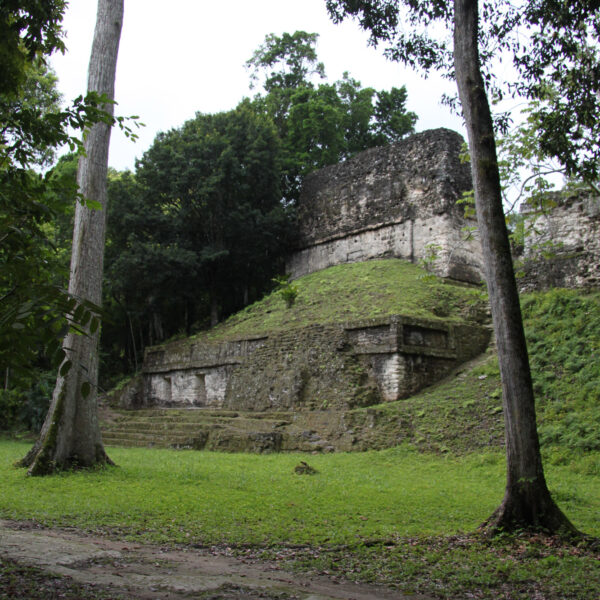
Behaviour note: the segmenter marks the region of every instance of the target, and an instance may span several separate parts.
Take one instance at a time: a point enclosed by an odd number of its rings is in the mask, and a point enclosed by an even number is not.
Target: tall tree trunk
[[[29,475],[46,475],[57,469],[92,466],[111,462],[104,450],[97,417],[98,351],[99,329],[94,334],[84,335],[68,334],[62,345],[73,366],[63,378],[59,372],[50,408],[38,440],[27,456],[23,459],[22,464],[29,467]],[[98,202],[102,208],[98,210],[91,209],[78,202],[76,207],[69,287],[69,293],[77,298],[90,301],[99,306],[102,300],[102,284],[106,218],[106,194],[108,155],[111,125],[99,122],[90,129],[85,140],[86,155],[80,158],[78,170],[79,191],[87,199]],[[95,91],[113,101],[117,58],[125,0],[98,0],[97,17],[88,73],[88,91]],[[112,115],[114,105],[108,104],[102,108]]]
[[[519,300],[502,203],[500,182],[492,118],[481,72],[478,49],[478,0],[454,0],[454,63],[459,94],[468,134],[478,225],[482,246],[486,277],[496,338],[503,394],[507,463],[507,481],[505,495],[501,505],[484,525],[492,532],[501,529],[507,531],[519,528],[575,531],[573,526],[552,500],[544,476],[536,424],[534,397]]]

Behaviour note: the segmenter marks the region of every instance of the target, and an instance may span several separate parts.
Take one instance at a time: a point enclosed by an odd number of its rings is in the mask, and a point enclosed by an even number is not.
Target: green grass
[[[504,431],[500,382],[496,355],[489,352],[475,368],[468,369],[425,389],[412,397],[369,407],[354,409],[344,418],[347,424],[360,432],[361,448],[385,448],[395,445],[398,439],[411,444],[423,452],[465,454],[476,451],[501,449],[504,441]]]
[[[501,454],[476,454],[458,458],[422,454],[405,447],[376,452],[323,455],[252,455],[141,449],[110,449],[110,455],[121,467],[93,472],[78,472],[47,478],[27,478],[24,471],[10,466],[28,449],[26,444],[5,441],[0,444],[0,454],[3,491],[0,501],[0,516],[13,519],[33,519],[48,525],[68,525],[88,529],[116,530],[128,536],[160,542],[192,542],[200,544],[354,544],[361,541],[417,535],[447,535],[475,529],[499,503],[503,492],[504,462]],[[549,483],[578,527],[594,534],[600,534],[600,525],[595,518],[600,510],[600,479],[569,466],[554,465],[549,472]],[[301,458],[320,471],[314,476],[299,476],[292,471]]]
[[[336,266],[304,276],[293,282],[298,294],[292,306],[288,308],[285,299],[276,291],[232,316],[225,322],[208,332],[203,332],[195,336],[210,339],[225,339],[321,323],[341,322],[383,317],[394,314],[456,322],[483,318],[484,306],[479,289],[449,282],[429,275],[421,268],[408,262],[397,259],[386,259]]]
[[[489,541],[471,534],[499,503],[503,494],[505,464],[502,452],[474,453],[461,457],[423,454],[405,446],[389,450],[346,454],[312,455],[289,454],[269,455],[227,454],[186,451],[109,448],[109,454],[121,466],[88,472],[67,473],[47,478],[31,478],[11,465],[29,449],[25,443],[0,440],[0,474],[3,484],[0,499],[0,517],[33,521],[48,526],[67,526],[124,539],[171,544],[234,547],[238,553],[258,558],[274,558],[290,567],[392,585],[406,592],[421,592],[436,598],[525,598],[595,600],[600,576],[600,561],[592,548],[568,546],[552,538],[510,537]],[[547,471],[549,486],[560,505],[579,529],[599,537],[600,485],[598,452],[576,457],[568,464],[548,464]],[[319,471],[314,475],[296,475],[293,468],[303,459]]]
[[[600,450],[600,292],[586,294],[576,290],[555,289],[547,292],[527,295],[522,302],[538,410],[540,417],[539,430],[542,443],[558,445],[574,449],[589,450]]]

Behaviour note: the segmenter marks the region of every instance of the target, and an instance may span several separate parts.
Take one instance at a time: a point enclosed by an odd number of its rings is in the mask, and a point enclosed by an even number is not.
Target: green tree
[[[149,344],[157,343],[181,330],[190,332],[193,321],[201,319],[207,305],[205,295],[196,285],[196,253],[183,245],[183,233],[178,230],[176,209],[169,207],[162,196],[153,194],[142,185],[134,173],[112,173],[109,179],[108,194],[109,204],[104,305],[108,315],[103,329],[102,344],[105,360],[104,370],[114,375],[130,372],[139,366],[144,347]],[[157,156],[157,164],[168,157],[168,151]],[[174,164],[165,166],[165,175]]]
[[[346,75],[335,84],[319,83],[325,74],[315,49],[317,35],[299,31],[281,36],[269,35],[247,63],[254,84],[262,84],[264,93],[241,103],[236,110],[215,115],[199,115],[178,129],[159,135],[138,164],[135,174],[120,174],[111,179],[109,189],[110,203],[107,254],[107,282],[105,300],[114,324],[105,325],[103,339],[105,355],[116,372],[135,368],[145,345],[158,342],[171,335],[207,325],[253,301],[272,286],[272,277],[283,270],[283,256],[293,239],[289,219],[305,173],[339,161],[369,147],[396,140],[413,130],[416,116],[406,111],[406,89],[377,92]]]
[[[544,156],[557,159],[565,169],[568,177],[577,177],[589,184],[595,184],[599,180],[600,158],[600,121],[598,117],[600,106],[600,49],[597,44],[600,37],[600,6],[596,0],[575,0],[571,2],[564,0],[533,0],[527,4],[520,17],[520,21],[527,27],[530,43],[515,48],[514,63],[521,77],[514,85],[515,92],[533,102],[532,116],[537,123],[539,149]]]
[[[48,56],[57,50],[63,51],[61,23],[66,5],[66,0],[5,0],[0,6],[0,94],[5,97],[16,94],[25,82],[27,69],[41,55]]]
[[[159,134],[153,144],[138,163],[135,175],[122,175],[111,183],[112,214],[109,224],[109,242],[107,253],[108,289],[120,306],[127,308],[135,334],[137,354],[142,343],[155,343],[181,330],[189,332],[193,324],[216,323],[221,316],[228,314],[261,295],[269,284],[272,277],[283,265],[283,256],[291,238],[289,210],[282,205],[280,188],[281,170],[280,143],[272,120],[247,100],[232,111],[210,115],[199,114],[180,128]]]
[[[598,67],[587,41],[598,27],[598,3],[572,2],[532,2],[523,10],[501,1],[484,3],[481,17],[477,0],[455,0],[454,6],[434,0],[420,3],[396,0],[326,0],[332,18],[339,21],[348,15],[356,16],[364,28],[370,31],[373,42],[386,41],[390,57],[425,69],[438,68],[455,74],[463,114],[467,126],[478,223],[483,249],[487,282],[497,343],[502,383],[507,449],[507,482],[504,500],[487,525],[491,531],[524,528],[576,531],[552,500],[544,478],[536,425],[534,399],[528,358],[503,209],[493,121],[486,91],[495,85],[492,75],[486,66],[493,54],[505,49],[513,50],[520,77],[518,89],[534,98],[540,93],[539,77],[547,73],[562,72],[556,79],[561,85],[570,82],[567,72],[576,73],[581,65]],[[559,136],[567,148],[576,143],[572,125],[583,119],[572,112],[576,107],[561,106],[566,112],[564,123],[554,118],[553,123],[564,135]],[[512,34],[520,25],[536,31],[525,48]],[[453,33],[453,43],[431,37],[437,22]],[[586,80],[597,103],[600,80]],[[561,157],[563,145],[546,148]],[[584,34],[565,35],[583,29]],[[564,39],[575,40],[574,44],[562,43]]]
[[[18,17],[17,3],[9,3],[0,9],[0,27],[6,34],[0,43],[0,68],[5,77],[0,85],[0,221],[0,269],[2,273],[0,285],[0,365],[5,389],[29,381],[28,372],[43,347],[56,351],[57,340],[67,323],[60,316],[70,312],[72,305],[60,290],[60,284],[64,282],[52,238],[53,220],[69,206],[61,192],[69,187],[73,191],[73,184],[53,174],[41,175],[30,167],[47,165],[57,144],[68,138],[65,119],[73,119],[73,124],[83,125],[86,121],[70,110],[62,111],[60,105],[61,98],[56,88],[56,77],[45,64],[41,52],[56,44],[61,47],[58,32],[62,3],[50,3],[46,14],[42,12],[40,3],[31,3],[29,19]],[[41,23],[44,14],[50,21]]]
[[[44,62],[54,51],[63,51],[61,23],[66,3],[62,0],[8,0],[0,4],[0,269],[2,276],[0,283],[0,370],[3,374],[5,387],[18,381],[19,376],[27,377],[27,371],[38,350],[43,349],[59,364],[64,356],[60,348],[60,341],[67,328],[67,317],[73,318],[79,302],[67,294],[60,284],[63,279],[52,272],[55,266],[55,250],[53,244],[54,221],[67,210],[66,198],[76,197],[73,181],[51,172],[43,174],[32,169],[41,165],[47,166],[55,148],[66,145],[77,151],[83,150],[82,142],[72,134],[70,128],[81,131],[97,122],[118,123],[124,126],[124,121],[103,110],[100,97],[95,91],[78,98],[67,108],[60,108],[53,75]],[[78,318],[88,311],[79,310]]]
[[[335,164],[367,148],[397,141],[413,131],[417,118],[415,114],[405,110],[407,93],[404,87],[378,92],[371,88],[362,88],[360,83],[345,72],[342,80],[331,84],[314,82],[315,76],[325,79],[324,65],[318,61],[315,47],[318,34],[298,31],[293,34],[284,34],[280,37],[270,34],[247,63],[253,84],[261,80],[265,92],[255,98],[254,102],[274,120],[282,143],[283,174],[282,191],[286,200],[291,202],[298,198],[302,178],[306,173],[330,164]]]
[[[315,76],[321,79],[325,79],[325,69],[323,63],[319,62],[315,47],[319,34],[297,31],[292,34],[283,33],[281,37],[271,34],[267,35],[264,42],[246,63],[246,67],[251,71],[251,80],[254,86],[262,76],[264,78],[263,87],[268,92],[276,90],[294,90],[302,86],[312,86],[311,79]]]

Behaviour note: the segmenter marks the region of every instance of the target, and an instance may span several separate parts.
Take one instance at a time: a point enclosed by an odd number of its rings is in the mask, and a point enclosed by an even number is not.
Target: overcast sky
[[[406,85],[408,93],[408,108],[418,114],[417,130],[448,126],[463,133],[462,120],[439,103],[442,93],[455,91],[450,83],[437,77],[423,78],[397,64],[386,61],[381,50],[368,47],[367,36],[352,21],[335,26],[328,18],[324,0],[125,0],[125,16],[119,53],[116,85],[117,115],[138,115],[146,127],[140,130],[138,143],[133,143],[117,131],[113,132],[109,164],[118,169],[133,169],[136,161],[151,144],[157,132],[178,127],[199,112],[211,113],[234,108],[243,97],[256,93],[249,89],[249,76],[244,64],[269,33],[279,34],[300,30],[319,33],[318,54],[325,67],[329,82],[338,80],[346,70],[365,87],[384,89]],[[63,24],[66,34],[67,54],[53,57],[52,64],[59,78],[59,88],[67,101],[85,92],[89,57],[95,21],[96,0],[71,0]]]

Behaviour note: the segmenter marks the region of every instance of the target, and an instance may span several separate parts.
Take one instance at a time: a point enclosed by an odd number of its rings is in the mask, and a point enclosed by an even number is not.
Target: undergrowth
[[[527,295],[522,304],[535,392],[539,416],[539,431],[542,444],[586,451],[600,449],[600,293],[585,294],[576,290],[555,289],[546,292]]]
[[[261,553],[264,558],[274,557],[288,561],[299,570],[310,570],[317,573],[388,585],[410,594],[420,593],[429,597],[449,599],[466,598],[505,600],[596,600],[600,582],[599,556],[597,550],[585,545],[577,547],[567,544],[559,539],[545,536],[518,535],[487,539],[472,534],[434,537],[420,536],[385,541],[378,544],[348,548],[316,548],[296,550],[268,551]]]

